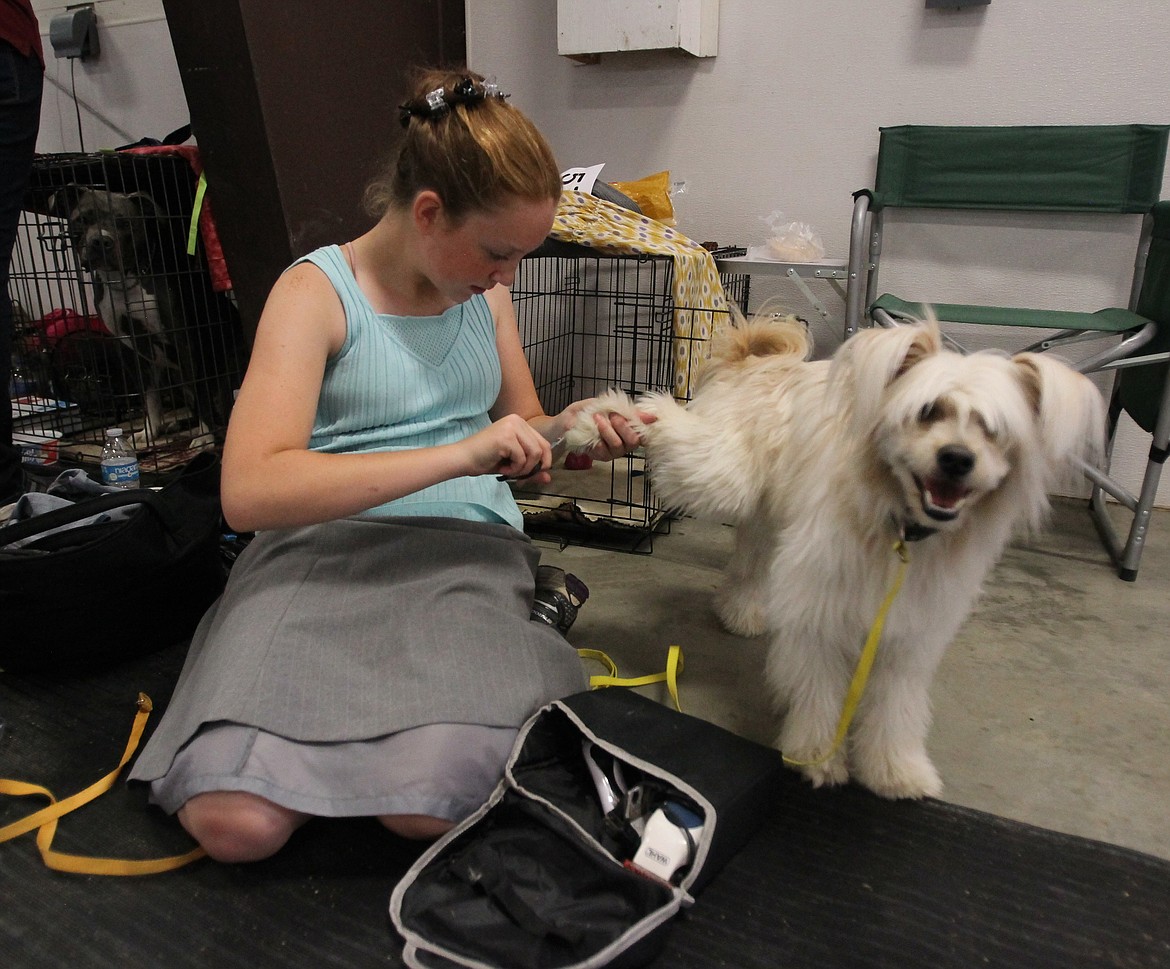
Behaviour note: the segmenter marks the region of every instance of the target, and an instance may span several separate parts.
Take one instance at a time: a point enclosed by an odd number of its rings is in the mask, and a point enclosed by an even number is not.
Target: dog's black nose
[[[117,254],[117,245],[115,239],[102,235],[87,240],[83,254],[83,261],[96,268],[112,268]]]
[[[937,452],[937,462],[940,470],[949,477],[956,479],[964,477],[970,473],[974,467],[976,459],[974,453],[967,448],[960,445],[946,445]]]

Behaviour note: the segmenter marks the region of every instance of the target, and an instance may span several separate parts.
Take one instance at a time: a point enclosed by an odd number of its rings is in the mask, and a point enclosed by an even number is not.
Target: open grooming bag
[[[612,688],[578,693],[545,706],[522,727],[500,783],[483,806],[430,847],[400,880],[391,897],[390,915],[404,942],[403,958],[410,967],[498,967],[502,969],[570,969],[642,965],[659,952],[669,922],[744,844],[776,803],[783,768],[780,753],[703,720],[677,712],[629,690]]]

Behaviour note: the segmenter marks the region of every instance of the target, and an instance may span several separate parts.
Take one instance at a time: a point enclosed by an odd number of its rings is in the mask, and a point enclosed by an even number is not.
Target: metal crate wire
[[[677,306],[674,297],[674,261],[668,256],[536,255],[522,261],[512,288],[520,334],[543,407],[549,413],[556,413],[572,402],[616,387],[632,395],[672,388],[677,345],[676,314],[688,313],[726,316],[728,312]],[[611,462],[597,462],[587,469],[573,470],[557,467],[552,484],[541,488],[523,483],[516,485],[516,496],[524,516],[526,531],[535,538],[556,542],[651,553],[654,533],[669,530],[669,516],[655,496],[644,456],[639,452]],[[720,277],[728,300],[745,309],[748,301],[749,276],[728,274]],[[718,255],[743,255],[743,249],[723,249]],[[699,346],[685,358],[698,361],[703,355]],[[721,321],[709,320],[708,333]]]
[[[231,293],[215,291],[198,233],[193,256],[186,252],[198,181],[187,160],[176,155],[103,152],[37,156],[11,261],[9,291],[14,307],[13,379],[10,388],[15,434],[30,464],[97,467],[106,427],[121,426],[134,443],[145,479],[188,461],[196,452],[221,446],[233,397],[247,358],[239,317]]]

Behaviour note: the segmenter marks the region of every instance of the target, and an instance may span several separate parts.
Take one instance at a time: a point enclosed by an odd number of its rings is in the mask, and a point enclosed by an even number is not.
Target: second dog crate
[[[633,395],[676,387],[676,399],[687,400],[689,373],[679,380],[679,360],[688,368],[704,356],[700,336],[680,336],[680,332],[708,334],[726,323],[729,311],[679,305],[674,295],[675,265],[669,256],[537,255],[522,260],[512,290],[521,337],[543,407],[552,415],[574,401],[616,388]],[[630,551],[651,552],[653,533],[668,528],[670,518],[654,494],[643,454],[639,453],[580,469],[558,468],[550,486],[518,486],[516,494],[530,536],[565,544],[580,544]],[[728,303],[747,309],[749,276],[725,274],[720,277]],[[743,255],[744,249],[717,249],[717,256]]]
[[[193,229],[192,216],[200,212],[197,175],[184,149],[161,147],[127,151],[38,155],[35,160],[13,251],[8,285],[14,313],[13,370],[10,392],[15,441],[21,444],[29,464],[97,467],[106,426],[121,426],[135,444],[146,481],[186,462],[198,451],[219,448],[246,357],[244,337],[224,266],[206,252],[202,220]]]

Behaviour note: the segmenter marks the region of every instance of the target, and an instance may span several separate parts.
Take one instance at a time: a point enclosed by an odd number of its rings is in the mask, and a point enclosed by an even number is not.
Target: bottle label
[[[108,486],[127,487],[136,487],[139,483],[139,467],[137,461],[132,459],[124,460],[113,462],[102,462],[101,468],[102,483]]]

